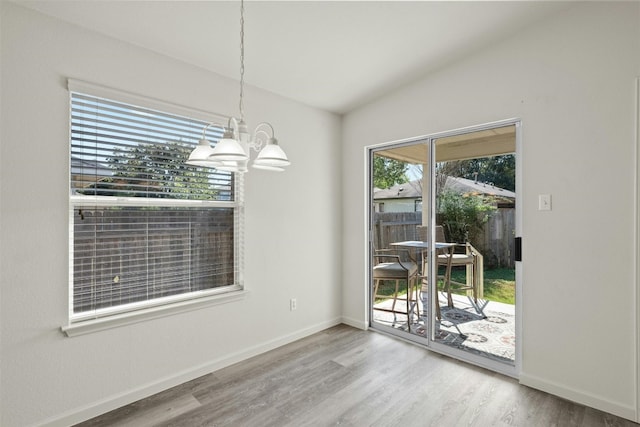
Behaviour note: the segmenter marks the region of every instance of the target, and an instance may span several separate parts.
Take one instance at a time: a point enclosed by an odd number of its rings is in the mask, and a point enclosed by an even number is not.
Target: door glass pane
[[[428,327],[427,316],[428,287],[425,275],[427,250],[425,233],[428,220],[428,202],[431,185],[428,163],[429,142],[420,141],[373,152],[372,157],[372,183],[371,229],[372,233],[371,252],[371,312],[372,326],[416,340],[426,340]]]
[[[515,188],[515,125],[473,132],[434,140],[435,174],[434,205],[435,221],[434,233],[436,242],[447,242],[436,253],[438,307],[433,330],[433,341],[469,353],[511,364],[515,362],[515,272],[514,249],[516,197]]]

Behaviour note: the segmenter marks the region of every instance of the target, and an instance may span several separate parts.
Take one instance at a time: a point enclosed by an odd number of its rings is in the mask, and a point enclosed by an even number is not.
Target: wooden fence
[[[471,237],[470,241],[483,255],[485,268],[515,268],[514,256],[515,210],[511,208],[498,208],[491,216],[481,232]],[[416,227],[422,223],[422,212],[405,212],[403,213],[375,213],[373,231],[374,247],[378,249],[388,248],[390,243],[394,242],[412,240],[419,240]]]
[[[498,208],[491,216],[480,234],[476,237],[479,250],[483,251],[485,264],[492,267],[511,268],[515,268],[515,208]]]
[[[73,278],[74,284],[74,312],[83,312],[118,305],[142,301],[193,291],[204,290],[232,284],[234,279],[234,209],[161,208],[91,207],[85,205],[74,216]]]

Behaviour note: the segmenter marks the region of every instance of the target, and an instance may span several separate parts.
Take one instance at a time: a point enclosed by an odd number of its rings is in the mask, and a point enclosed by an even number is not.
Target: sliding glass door
[[[516,294],[520,263],[515,260],[516,244],[519,228],[517,185],[517,159],[520,123],[512,120],[428,136],[372,148],[369,152],[370,179],[369,216],[370,222],[369,293],[370,323],[372,328],[420,343],[440,352],[515,376],[517,359]]]
[[[420,234],[428,230],[429,215],[428,202],[430,198],[431,182],[427,167],[431,144],[430,140],[419,140],[408,143],[395,144],[387,148],[370,150],[370,251],[371,257],[370,316],[372,327],[418,341],[426,340],[429,326],[426,322],[428,286],[426,271],[428,251],[425,237]]]

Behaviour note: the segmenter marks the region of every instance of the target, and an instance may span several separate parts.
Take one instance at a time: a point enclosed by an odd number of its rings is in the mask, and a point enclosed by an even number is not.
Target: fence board
[[[485,267],[492,268],[498,267],[505,268],[515,268],[514,253],[515,221],[515,208],[498,208],[490,217],[483,230],[471,239],[471,243],[483,254]],[[390,243],[409,240],[420,240],[416,228],[422,221],[422,212],[386,212],[374,214],[373,235],[373,242],[374,248],[379,249],[389,248]]]
[[[477,238],[482,249],[485,260],[491,267],[511,268],[515,268],[515,261],[514,257],[515,249],[515,209],[511,208],[500,208],[492,214],[482,232]]]
[[[402,213],[390,212],[388,213],[376,213],[374,217],[374,248],[379,249],[388,248],[390,243],[394,242],[412,240],[418,240],[416,226],[421,224],[421,212],[404,212]]]
[[[232,284],[234,279],[234,226],[232,209],[184,209],[174,210],[160,209],[89,207],[82,207],[83,216],[74,215],[74,274],[74,312],[78,313],[122,304],[143,301],[186,292],[209,289]]]

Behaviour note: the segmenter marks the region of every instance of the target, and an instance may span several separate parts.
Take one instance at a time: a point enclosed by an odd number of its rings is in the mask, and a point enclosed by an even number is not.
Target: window
[[[163,108],[177,110],[185,115],[176,114],[91,94],[92,86],[70,81],[70,269],[70,323],[113,315],[241,289],[243,285],[237,280],[240,263],[239,243],[242,203],[237,180],[232,173],[186,165],[185,161],[201,137],[203,128],[209,121],[224,122],[225,118],[191,118],[189,110],[162,104]],[[207,129],[207,139],[215,143],[222,135],[222,128],[212,126]],[[144,98],[132,98],[139,104],[146,104]],[[148,100],[149,105],[158,105],[157,101]],[[192,115],[205,115],[194,111]],[[117,96],[119,92],[107,92]]]

